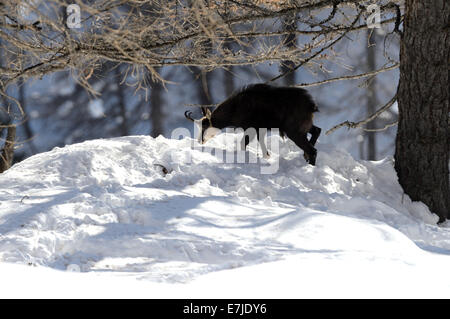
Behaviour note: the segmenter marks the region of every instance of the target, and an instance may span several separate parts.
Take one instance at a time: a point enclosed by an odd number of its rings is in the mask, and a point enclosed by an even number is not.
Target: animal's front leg
[[[308,140],[306,134],[303,133],[291,132],[287,136],[296,143],[296,145],[304,151],[304,157],[306,161],[310,164],[314,166],[316,162],[317,151],[311,144]]]
[[[311,135],[311,139],[309,141],[312,146],[314,146],[315,145],[318,138],[321,132],[321,128],[318,127],[313,125],[309,131],[309,132]]]
[[[311,134],[311,139],[310,137],[309,143],[313,146],[316,144],[317,140],[320,135],[321,131],[321,128],[318,127],[313,125],[309,131],[307,132]],[[309,155],[305,152],[304,155],[305,160],[309,163],[310,159]]]

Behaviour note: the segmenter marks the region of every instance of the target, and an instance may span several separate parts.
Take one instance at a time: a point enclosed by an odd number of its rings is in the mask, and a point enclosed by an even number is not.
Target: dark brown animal
[[[201,125],[201,142],[204,143],[214,136],[206,133],[209,128],[222,129],[228,127],[247,129],[254,128],[263,152],[267,152],[264,143],[264,136],[260,136],[260,129],[278,128],[282,137],[286,135],[303,150],[306,161],[312,165],[316,162],[317,151],[314,146],[321,132],[320,128],[313,125],[313,113],[318,111],[317,106],[307,91],[301,88],[287,87],[277,87],[264,84],[254,84],[245,88],[224,101],[212,112],[206,108],[202,108],[203,116],[200,120],[193,119],[190,111],[185,112],[186,118]],[[253,136],[245,135],[241,144],[245,150]],[[307,140],[307,133],[311,133],[311,138]]]

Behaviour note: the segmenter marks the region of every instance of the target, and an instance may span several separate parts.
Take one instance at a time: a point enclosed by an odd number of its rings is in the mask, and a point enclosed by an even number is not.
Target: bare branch
[[[362,128],[362,130],[369,132],[378,132],[383,131],[398,124],[398,121],[395,121],[395,122],[387,124],[384,127],[380,128],[372,129]]]
[[[273,82],[293,72],[316,57],[320,54],[334,45],[342,39],[357,22],[359,19],[363,11],[359,11],[359,12],[354,20],[348,29],[347,29],[336,39],[329,44],[321,48],[321,49],[298,64],[293,68],[286,71],[273,78],[266,82],[267,83]]]
[[[312,87],[330,83],[338,81],[359,79],[372,76],[388,71],[396,69],[400,66],[399,65],[398,63],[391,66],[377,70],[361,74],[344,76],[335,78],[333,78],[321,81],[312,83],[303,83],[295,85],[293,86],[298,87]]]
[[[333,127],[326,132],[326,136],[338,129],[345,126],[349,128],[357,128],[362,126],[373,120],[379,116],[382,113],[388,109],[394,104],[397,99],[397,94],[395,94],[395,95],[390,101],[364,120],[358,122],[354,122],[346,121],[339,124]]]
[[[157,71],[158,67],[179,65],[204,67],[206,71],[228,66],[278,62],[289,60],[296,66],[289,73],[313,61],[318,62],[333,58],[322,54],[350,33],[368,28],[366,23],[356,25],[365,8],[356,0],[341,0],[282,1],[258,0],[208,1],[136,0],[130,1],[120,0],[76,1],[83,13],[82,29],[69,29],[61,13],[67,4],[65,0],[47,0],[36,7],[30,5],[30,15],[36,19],[21,21],[17,8],[24,4],[22,0],[11,0],[0,5],[0,39],[2,52],[4,56],[0,65],[0,86],[4,88],[20,79],[38,77],[64,69],[76,70],[77,82],[88,85],[87,77],[93,69],[106,61],[125,63],[131,67],[149,71],[152,78],[164,81]],[[305,46],[286,49],[281,40],[285,33],[279,30],[279,18],[305,12],[299,28],[291,33],[307,37]],[[313,17],[315,13],[331,7],[330,14],[319,22]],[[238,45],[232,49],[226,48],[225,39],[232,39]],[[396,18],[384,16],[382,23],[393,23],[399,20],[398,14]],[[391,12],[398,9],[391,4],[382,6],[383,10]],[[274,81],[287,74],[281,74],[269,82]],[[345,16],[342,12],[340,8],[345,8]]]

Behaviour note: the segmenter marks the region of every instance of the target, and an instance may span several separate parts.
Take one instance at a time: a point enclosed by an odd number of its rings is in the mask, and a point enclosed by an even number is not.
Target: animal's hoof
[[[309,157],[307,153],[305,153],[303,155],[305,160],[307,161],[305,162],[309,162]]]
[[[265,159],[269,159],[270,157],[270,156],[269,152],[266,152],[264,156],[263,154],[263,158]]]
[[[311,154],[304,153],[304,157],[307,163],[311,164],[311,165],[315,166],[316,160],[317,152],[315,149],[314,152]]]

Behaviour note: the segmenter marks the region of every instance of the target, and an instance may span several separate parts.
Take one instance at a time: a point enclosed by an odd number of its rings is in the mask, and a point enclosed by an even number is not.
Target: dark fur
[[[254,128],[259,133],[259,128],[278,128],[282,136],[286,135],[300,147],[305,153],[305,158],[310,164],[315,165],[316,156],[317,152],[314,146],[320,134],[321,129],[313,125],[313,113],[318,111],[317,106],[307,91],[301,88],[285,87],[277,87],[264,84],[257,84],[248,86],[221,103],[212,113],[210,119],[207,117],[203,118],[202,123],[203,132],[210,126],[221,129],[228,127],[238,127],[243,129]],[[245,136],[242,144],[244,148],[249,144],[251,137]],[[263,150],[265,150],[263,143],[264,137],[257,136]],[[313,135],[309,141],[307,138],[307,132]]]

